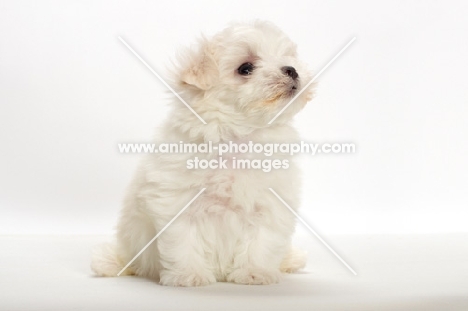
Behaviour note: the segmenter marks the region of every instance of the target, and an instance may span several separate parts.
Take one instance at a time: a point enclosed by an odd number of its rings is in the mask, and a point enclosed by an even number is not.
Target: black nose
[[[290,77],[294,80],[296,80],[298,77],[298,75],[294,67],[289,66],[285,66],[281,68],[282,72]]]

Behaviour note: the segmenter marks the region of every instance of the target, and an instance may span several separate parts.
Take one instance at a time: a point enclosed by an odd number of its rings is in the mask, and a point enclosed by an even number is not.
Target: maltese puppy
[[[122,275],[136,275],[156,279],[161,285],[178,286],[200,286],[222,281],[244,284],[270,284],[278,282],[282,272],[293,272],[305,266],[306,258],[303,253],[292,248],[291,241],[295,228],[295,217],[268,189],[273,188],[292,208],[298,208],[300,184],[299,172],[291,156],[282,153],[274,156],[288,163],[285,167],[268,171],[252,169],[188,169],[187,161],[196,157],[200,159],[218,159],[218,154],[197,152],[188,153],[153,153],[148,155],[140,165],[129,188],[118,225],[115,243],[105,245],[95,252],[91,266],[99,276],[114,276],[148,244],[201,189],[207,188],[160,236],[123,271]],[[223,143],[288,143],[300,141],[298,135],[291,125],[291,119],[312,97],[311,87],[304,91],[272,124],[268,124],[299,92],[311,79],[310,73],[302,62],[297,59],[296,46],[280,29],[268,22],[257,22],[234,24],[210,39],[202,38],[197,47],[188,49],[179,55],[179,64],[173,74],[172,84],[177,92],[207,124],[203,124],[196,115],[175,98],[170,116],[154,142],[203,144],[209,142],[216,146]],[[228,160],[249,159],[252,155],[234,151],[225,156]]]

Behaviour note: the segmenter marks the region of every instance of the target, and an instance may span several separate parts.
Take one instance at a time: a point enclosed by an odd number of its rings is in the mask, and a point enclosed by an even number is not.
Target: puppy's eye
[[[252,63],[247,62],[247,63],[242,64],[238,69],[238,74],[246,76],[252,74],[254,67]]]

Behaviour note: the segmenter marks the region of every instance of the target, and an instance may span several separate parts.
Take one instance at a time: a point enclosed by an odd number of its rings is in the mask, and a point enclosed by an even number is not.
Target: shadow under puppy
[[[154,278],[164,285],[179,286],[197,286],[223,281],[245,284],[269,284],[278,282],[282,272],[293,272],[305,266],[306,258],[304,254],[291,248],[291,238],[295,229],[295,217],[267,188],[273,188],[293,209],[299,206],[300,177],[297,166],[289,154],[274,154],[275,159],[287,160],[287,168],[266,171],[255,169],[234,169],[230,163],[227,169],[187,169],[187,161],[196,157],[209,160],[218,158],[218,153],[151,153],[142,161],[128,190],[117,229],[116,242],[101,246],[94,254],[91,267],[99,276],[114,276],[203,188],[207,189],[122,273]],[[312,89],[305,90],[271,125],[267,124],[311,79],[310,73],[302,62],[297,59],[296,46],[282,31],[269,22],[257,21],[250,23],[233,24],[210,39],[202,38],[196,49],[187,49],[179,55],[179,64],[173,76],[173,85],[182,98],[206,121],[206,125],[175,98],[170,116],[155,138],[155,144],[163,142],[202,144],[211,141],[215,147],[221,143],[290,143],[299,141],[298,135],[290,123],[292,118],[312,97]],[[233,159],[249,159],[252,155],[235,153],[225,155],[231,164]],[[268,159],[264,154],[255,154],[255,158]]]

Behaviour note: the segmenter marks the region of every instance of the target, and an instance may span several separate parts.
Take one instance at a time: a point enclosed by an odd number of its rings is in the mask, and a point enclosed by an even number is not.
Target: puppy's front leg
[[[234,265],[233,269],[227,276],[226,280],[230,282],[245,284],[252,284],[265,285],[279,282],[281,274],[279,268],[281,262],[289,245],[289,239],[275,231],[262,226],[255,228],[251,228],[251,232],[247,233],[244,239],[237,248],[234,257]]]
[[[189,215],[182,215],[158,238],[158,246],[162,268],[160,272],[160,284],[170,286],[199,286],[211,284],[216,282],[216,278],[207,263],[205,256],[205,247],[203,239],[201,239],[196,225],[192,223]]]

